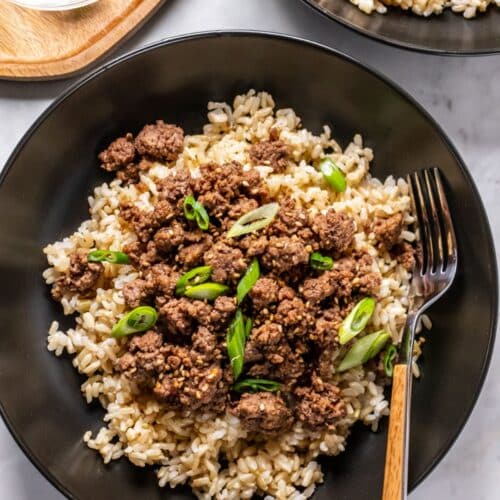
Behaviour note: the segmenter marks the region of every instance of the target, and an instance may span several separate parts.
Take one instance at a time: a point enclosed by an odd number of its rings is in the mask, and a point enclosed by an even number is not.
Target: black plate
[[[2,414],[17,441],[36,466],[65,494],[76,499],[128,499],[192,498],[188,488],[167,493],[157,488],[153,471],[137,469],[124,460],[104,466],[97,454],[82,443],[83,432],[101,427],[102,410],[96,405],[87,406],[79,392],[80,379],[68,359],[57,359],[46,350],[46,331],[53,318],[70,325],[50,297],[40,275],[46,265],[41,247],[74,231],[87,214],[87,194],[105,178],[96,161],[97,152],[116,136],[160,117],[182,125],[189,132],[199,130],[205,119],[206,101],[227,99],[251,87],[272,91],[281,107],[295,107],[306,127],[319,132],[321,125],[328,122],[345,145],[355,132],[362,132],[368,144],[376,149],[375,175],[402,175],[425,166],[438,165],[444,174],[460,247],[460,267],[453,289],[430,311],[435,326],[425,351],[423,379],[415,384],[412,420],[410,485],[413,489],[441,459],[462,428],[478,396],[488,366],[495,329],[497,305],[497,278],[493,244],[485,213],[472,180],[458,154],[435,122],[407,95],[380,76],[335,51],[300,40],[267,34],[217,32],[187,36],[158,44],[117,60],[78,83],[44,113],[23,139],[8,162],[0,189],[0,261],[1,277],[0,394]],[[381,490],[386,423],[377,435],[364,428],[355,428],[346,453],[334,459],[325,459],[326,484],[319,488],[316,498],[374,500]]]
[[[484,54],[500,52],[500,9],[493,5],[484,13],[478,13],[476,18],[468,20],[458,13],[453,13],[449,9],[442,15],[425,18],[397,8],[389,8],[386,14],[374,13],[370,15],[365,14],[347,0],[303,0],[307,3],[326,15],[352,29],[383,42],[414,50],[453,55],[468,54]]]

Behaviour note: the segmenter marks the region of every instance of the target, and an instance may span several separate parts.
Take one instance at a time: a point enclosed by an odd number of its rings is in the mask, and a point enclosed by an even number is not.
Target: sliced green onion
[[[199,228],[203,230],[207,230],[209,226],[209,217],[207,212],[203,205],[199,202],[191,195],[189,195],[184,199],[183,206],[184,214],[186,219],[191,221],[195,220]]]
[[[181,276],[177,282],[175,290],[176,295],[180,295],[184,294],[187,288],[204,283],[210,278],[212,271],[212,266],[201,266],[192,269]]]
[[[325,256],[318,252],[313,252],[310,256],[309,261],[310,267],[314,269],[321,270],[328,270],[332,269],[333,265],[333,260],[331,257]]]
[[[319,165],[320,170],[328,183],[335,191],[340,192],[344,192],[346,189],[346,180],[345,175],[341,168],[336,164],[335,164],[331,158],[325,157],[327,158],[322,159]]]
[[[354,308],[344,320],[339,329],[339,340],[342,345],[348,342],[362,331],[365,327],[372,315],[375,307],[375,299],[368,297],[358,302]]]
[[[229,288],[228,286],[218,283],[210,282],[206,282],[201,284],[192,286],[185,290],[184,295],[189,298],[203,300],[214,300],[219,296],[227,292]]]
[[[209,217],[207,212],[203,205],[199,204],[198,204],[198,210],[197,210],[195,218],[198,226],[201,230],[207,230],[209,226]]]
[[[228,238],[232,238],[260,230],[268,225],[272,222],[279,210],[279,203],[271,203],[262,206],[247,213],[238,219],[230,229],[226,235]]]
[[[247,336],[246,331],[245,319],[240,309],[238,309],[235,316],[228,329],[226,341],[227,345],[227,350],[235,381],[239,377],[243,369],[245,344]]]
[[[240,280],[237,286],[237,301],[238,305],[242,302],[244,298],[252,288],[260,276],[260,269],[258,259],[254,258],[250,264],[244,276]]]
[[[238,382],[233,386],[233,390],[240,392],[242,392],[246,389],[252,392],[262,392],[260,391],[273,392],[278,391],[281,387],[281,383],[275,381],[264,379],[251,378],[247,378],[242,380]]]
[[[245,325],[245,335],[247,340],[250,335],[250,334],[253,324],[253,320],[252,322],[251,318],[246,318]]]
[[[110,263],[119,264],[127,264],[130,262],[127,254],[119,251],[103,250],[95,250],[88,253],[88,262],[101,262],[105,261]]]
[[[195,199],[191,194],[184,199],[183,206],[184,214],[186,219],[191,221],[195,220],[196,212],[195,208],[197,203]]]
[[[396,346],[392,344],[387,350],[384,356],[383,361],[384,370],[386,374],[389,378],[393,376],[394,366],[394,362],[398,354]]]
[[[125,314],[114,326],[111,333],[112,337],[120,337],[147,330],[154,326],[157,320],[158,315],[155,309],[149,306],[140,306]]]
[[[337,369],[338,373],[363,364],[370,359],[371,359],[379,353],[390,338],[390,334],[382,330],[380,331],[369,334],[355,342],[342,361]]]

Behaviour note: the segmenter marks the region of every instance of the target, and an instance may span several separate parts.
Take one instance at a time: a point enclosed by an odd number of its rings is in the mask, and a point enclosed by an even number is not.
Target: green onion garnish
[[[390,338],[390,334],[382,330],[368,335],[356,341],[344,358],[337,369],[338,373],[363,364],[370,359],[371,359],[379,353]]]
[[[158,315],[155,309],[149,306],[140,306],[125,314],[114,326],[111,333],[112,337],[120,337],[147,330],[151,328],[157,322]]]
[[[185,296],[192,299],[207,300],[211,301],[215,299],[219,296],[227,292],[229,288],[228,286],[218,283],[210,282],[206,282],[201,284],[192,286],[186,289],[184,293]]]
[[[130,262],[127,254],[122,252],[117,251],[105,250],[94,250],[88,253],[88,262],[101,262],[105,261],[110,263],[119,264],[127,264]]]
[[[240,280],[237,286],[237,301],[238,305],[242,302],[244,298],[256,283],[260,276],[260,269],[258,259],[254,258],[250,264],[244,276]]]
[[[253,324],[253,320],[252,322],[251,318],[246,318],[245,325],[245,335],[246,339],[248,339],[250,335]]]
[[[397,355],[397,349],[396,347],[393,343],[387,350],[384,356],[383,361],[384,370],[386,374],[389,378],[393,376],[394,366],[394,360],[396,359]]]
[[[313,252],[310,256],[309,261],[310,267],[317,270],[328,270],[332,269],[333,265],[333,258],[326,256],[324,256],[318,252]]]
[[[238,309],[235,316],[228,329],[226,341],[227,345],[227,350],[235,381],[237,379],[243,370],[245,342],[247,337],[245,319],[240,309]]]
[[[273,392],[278,391],[281,387],[281,383],[275,381],[264,379],[251,378],[247,378],[242,380],[238,382],[233,386],[233,390],[240,392],[242,392],[246,389],[252,392],[261,392],[259,391]]]
[[[188,195],[184,200],[183,204],[184,214],[187,220],[195,220],[199,228],[203,230],[207,230],[209,226],[209,217],[207,212],[203,205],[199,202],[191,195]]]
[[[344,192],[346,189],[346,180],[345,175],[341,168],[333,162],[334,161],[327,157],[322,159],[319,165],[320,170],[328,183],[335,191],[340,192]]]
[[[204,283],[210,278],[212,271],[212,266],[201,266],[192,269],[181,276],[177,282],[175,290],[176,295],[183,295],[187,288]]]
[[[268,225],[272,222],[279,210],[279,203],[269,203],[251,211],[245,214],[235,222],[226,235],[228,238],[232,238],[260,230]]]
[[[358,302],[354,308],[344,320],[339,329],[339,340],[342,345],[348,342],[362,331],[365,327],[372,315],[375,307],[375,299],[368,297]]]

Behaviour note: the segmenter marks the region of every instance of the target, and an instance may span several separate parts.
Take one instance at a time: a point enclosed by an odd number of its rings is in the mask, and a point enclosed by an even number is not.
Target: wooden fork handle
[[[401,500],[406,498],[406,469],[407,465],[405,456],[407,443],[407,431],[406,427],[407,423],[408,386],[409,380],[408,371],[411,368],[406,364],[396,364],[394,367],[390,414],[384,475],[383,496],[383,500]]]

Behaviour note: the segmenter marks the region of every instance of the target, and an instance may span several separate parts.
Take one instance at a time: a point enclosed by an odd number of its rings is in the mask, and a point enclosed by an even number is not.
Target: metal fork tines
[[[410,174],[407,178],[410,189],[410,194],[418,222],[417,226],[420,234],[420,251],[417,256],[412,282],[412,303],[408,316],[415,323],[421,313],[444,294],[451,284],[455,276],[457,268],[457,245],[449,208],[446,198],[439,170],[435,167]],[[403,336],[400,362],[409,362],[411,358],[411,351],[413,347],[414,324],[412,328],[406,328]]]

